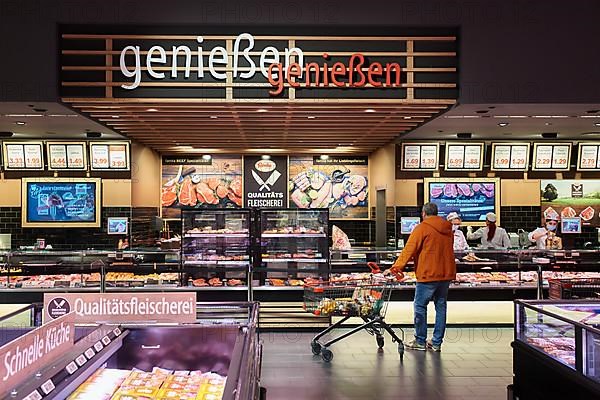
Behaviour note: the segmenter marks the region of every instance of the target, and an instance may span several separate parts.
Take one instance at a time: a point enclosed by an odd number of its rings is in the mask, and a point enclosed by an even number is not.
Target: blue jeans
[[[432,341],[433,345],[441,346],[446,328],[447,299],[450,281],[435,281],[437,282],[417,283],[414,300],[414,315],[415,337],[418,344],[425,344],[427,336],[427,307],[430,301],[434,301],[436,314],[434,331]]]

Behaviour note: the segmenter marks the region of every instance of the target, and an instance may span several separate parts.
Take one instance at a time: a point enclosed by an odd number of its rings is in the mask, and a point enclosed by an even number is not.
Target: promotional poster
[[[184,207],[207,208],[235,208],[242,207],[242,156],[215,156],[207,159],[200,158],[163,157],[161,196],[162,218],[180,218],[180,208]]]
[[[600,180],[541,180],[541,195],[542,217],[565,218],[581,217],[583,225],[596,227],[600,226]]]
[[[288,208],[288,156],[244,156],[244,206],[250,208]]]
[[[289,182],[290,207],[305,208],[330,208],[330,219],[365,219],[369,218],[368,158],[358,156],[331,156],[326,158],[305,156],[307,157],[290,157],[289,166],[290,177]]]

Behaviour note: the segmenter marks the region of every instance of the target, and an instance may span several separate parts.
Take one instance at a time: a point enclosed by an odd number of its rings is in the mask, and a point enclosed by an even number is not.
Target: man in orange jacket
[[[407,348],[424,351],[429,348],[435,351],[440,351],[446,327],[447,299],[449,285],[456,277],[456,267],[453,246],[453,237],[452,224],[445,219],[438,216],[438,206],[433,203],[428,203],[423,206],[422,211],[423,222],[416,226],[411,234],[405,247],[393,265],[386,273],[396,273],[402,271],[410,260],[414,260],[414,265],[417,281],[414,300],[414,311],[415,339],[406,344]],[[432,341],[427,341],[427,306],[432,299],[434,301],[436,314],[435,325]]]

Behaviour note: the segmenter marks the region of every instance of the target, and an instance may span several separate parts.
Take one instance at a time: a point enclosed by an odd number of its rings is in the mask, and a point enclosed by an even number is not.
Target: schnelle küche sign
[[[273,87],[269,92],[273,97],[281,94],[286,85],[295,88],[327,87],[331,84],[335,87],[363,88],[369,85],[376,88],[384,88],[401,87],[401,67],[399,63],[367,62],[364,55],[360,53],[354,53],[344,62],[339,61],[333,62],[329,54],[323,51],[320,61],[304,62],[304,51],[297,46],[280,50],[272,46],[265,47],[260,53],[258,64],[251,57],[255,41],[253,36],[247,32],[236,36],[231,54],[224,46],[213,46],[208,55],[207,69],[209,73],[214,79],[223,81],[227,79],[225,68],[232,70],[233,79],[251,80],[259,70]],[[186,79],[194,78],[201,81],[204,77],[204,36],[197,36],[195,48],[183,45],[173,46],[168,50],[161,46],[152,45],[147,52],[142,52],[139,45],[126,45],[120,53],[120,72],[132,81],[120,87],[131,90],[140,86],[144,66],[148,75],[154,80],[164,79],[167,75],[160,67],[170,66],[170,78],[177,78],[181,72]],[[196,65],[192,67],[192,58],[196,59]],[[133,58],[133,63],[127,63]]]

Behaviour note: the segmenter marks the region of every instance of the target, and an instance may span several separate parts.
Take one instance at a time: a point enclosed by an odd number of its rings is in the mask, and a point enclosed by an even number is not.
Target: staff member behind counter
[[[446,219],[452,224],[452,228],[454,237],[453,247],[455,251],[461,251],[466,250],[469,246],[463,233],[459,228],[460,228],[462,221],[458,213],[452,212],[447,215]]]
[[[495,213],[490,212],[486,214],[486,226],[474,232],[472,227],[468,225],[467,232],[467,240],[474,240],[481,239],[481,247],[498,249],[503,248],[508,248],[511,246],[510,239],[505,229],[502,228],[496,225],[497,218]]]
[[[546,219],[545,227],[541,227],[536,229],[528,234],[529,241],[535,244],[536,249],[562,249],[562,239],[556,235],[557,228],[559,220],[551,217]]]

